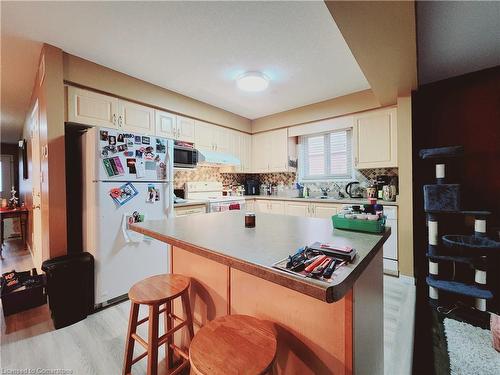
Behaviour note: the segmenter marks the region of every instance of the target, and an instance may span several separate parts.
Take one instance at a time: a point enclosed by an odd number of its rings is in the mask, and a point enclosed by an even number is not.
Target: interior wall
[[[256,119],[252,121],[252,133],[254,133],[312,122],[337,117],[380,107],[380,104],[371,90],[365,90],[359,92],[308,105],[271,115]]]
[[[251,120],[225,110],[163,88],[78,57],[64,53],[64,80],[69,82],[98,90],[148,105],[208,122],[246,132],[251,132]]]
[[[412,108],[411,97],[399,97],[397,103],[398,151],[399,191],[398,200],[398,236],[399,266],[401,274],[407,276],[413,276],[414,272],[413,255],[414,251],[413,242],[413,205],[412,201],[413,197],[412,158]]]
[[[27,140],[28,152],[28,180],[20,179],[20,196],[30,211],[27,237],[28,245],[32,247],[33,218],[32,213],[32,198],[33,176],[30,117],[34,106],[38,100],[40,130],[41,166],[42,179],[41,183],[42,249],[41,261],[66,254],[67,248],[66,211],[65,161],[64,142],[64,88],[62,76],[62,50],[49,45],[44,45],[41,53],[39,66],[43,67],[37,72],[27,117],[23,128],[22,137]],[[34,265],[40,268],[40,263]]]
[[[415,253],[415,265],[417,276],[424,284],[427,267],[425,256],[426,238],[425,215],[423,211],[423,203],[422,184],[434,182],[434,164],[422,161],[418,156],[418,151],[423,148],[427,148],[456,145],[463,145],[465,149],[464,159],[456,162],[458,170],[456,177],[451,181],[461,183],[462,208],[489,209],[493,213],[487,223],[489,229],[500,226],[500,200],[498,196],[500,189],[500,176],[499,172],[500,158],[500,89],[500,66],[444,80],[422,86],[413,96],[413,133],[414,209],[414,248],[423,250]]]

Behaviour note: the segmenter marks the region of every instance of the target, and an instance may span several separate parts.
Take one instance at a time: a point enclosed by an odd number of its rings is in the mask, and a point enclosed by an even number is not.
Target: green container
[[[340,217],[337,215],[332,216],[332,221],[333,227],[337,229],[341,229],[373,233],[382,233],[385,229],[385,216],[378,220],[377,221],[373,220],[349,219],[342,217]]]

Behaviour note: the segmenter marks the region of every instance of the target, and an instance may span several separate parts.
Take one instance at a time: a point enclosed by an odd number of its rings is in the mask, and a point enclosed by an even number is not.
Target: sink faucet
[[[320,190],[322,191],[322,195],[326,197],[327,195],[328,197],[328,192],[330,192],[330,188],[326,187],[321,187]]]

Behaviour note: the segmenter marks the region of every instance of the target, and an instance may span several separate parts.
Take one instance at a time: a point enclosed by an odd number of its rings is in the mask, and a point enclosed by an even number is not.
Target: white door
[[[113,97],[69,86],[68,89],[68,121],[82,124],[114,128],[118,127],[118,99]]]
[[[330,204],[319,204],[315,203],[313,211],[314,211],[314,215],[312,216],[319,218],[326,218],[328,219],[337,214],[338,210],[336,205]]]
[[[310,207],[309,203],[299,202],[285,202],[285,212],[287,215],[294,216],[300,216],[304,217],[309,216]]]
[[[134,212],[144,216],[144,220],[157,219],[165,219],[169,211],[170,202],[169,197],[170,183],[147,183],[131,182],[138,194],[122,206],[114,202],[109,193],[114,188],[119,188],[124,182],[94,182],[96,212],[94,217],[87,217],[86,220],[94,220],[94,239],[86,243],[86,250],[95,256],[96,286],[95,303],[99,304],[127,293],[130,287],[135,283],[149,276],[169,272],[168,257],[168,245],[162,242],[142,236],[127,230],[126,216],[133,216]],[[148,185],[153,185],[160,195],[159,201],[148,202]]]
[[[40,154],[41,156],[40,143],[40,130],[39,115],[38,100],[36,103],[30,119],[31,156],[32,200],[32,233],[31,248],[34,265],[40,270],[43,259],[42,248],[42,226],[41,207],[42,203],[41,188],[41,175],[42,177]]]
[[[176,139],[187,142],[191,142],[191,143],[195,142],[195,120],[185,117],[181,116],[177,116],[177,124],[175,140]]]
[[[155,115],[156,119],[155,123],[156,127],[156,132],[154,133],[158,136],[166,138],[176,138],[177,125],[176,124],[176,115],[163,111],[155,110]]]
[[[154,135],[155,131],[155,116],[154,109],[124,100],[119,100],[119,126],[123,131],[130,132],[136,132],[147,135]]]
[[[195,148],[202,150],[210,150],[214,151],[215,147],[213,139],[213,125],[199,121],[195,121]]]

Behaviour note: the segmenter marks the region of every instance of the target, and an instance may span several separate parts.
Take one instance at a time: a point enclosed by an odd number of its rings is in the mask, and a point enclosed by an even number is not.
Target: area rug
[[[500,367],[500,353],[493,348],[491,342],[491,332],[471,325],[469,324],[446,318],[444,320],[445,332],[447,340],[448,351],[450,362],[450,371],[452,375],[470,375],[474,374],[491,375],[498,375]]]

